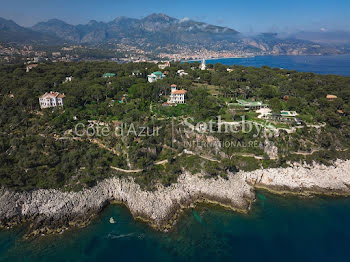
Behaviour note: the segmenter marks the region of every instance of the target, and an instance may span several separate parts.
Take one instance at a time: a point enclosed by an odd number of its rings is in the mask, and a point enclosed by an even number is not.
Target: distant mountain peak
[[[87,25],[90,26],[98,24],[99,23],[95,20],[90,20]]]
[[[141,20],[144,20],[142,21],[155,22],[171,22],[178,21],[178,19],[174,18],[162,13],[154,13],[148,16]]]
[[[41,23],[56,24],[60,24],[69,25],[69,24],[62,20],[55,18],[51,19],[50,19],[46,22],[39,22]]]

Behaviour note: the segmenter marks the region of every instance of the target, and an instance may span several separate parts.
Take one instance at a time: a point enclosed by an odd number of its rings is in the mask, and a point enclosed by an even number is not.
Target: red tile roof
[[[176,90],[171,92],[173,93],[171,94],[185,94],[188,92],[185,90]]]
[[[51,93],[46,93],[39,97],[42,98],[46,98],[44,97],[52,98],[56,98],[56,97],[60,98],[64,98],[66,96],[63,94],[58,93],[60,92],[49,92]]]
[[[329,99],[335,99],[338,97],[334,95],[327,95],[326,98]]]

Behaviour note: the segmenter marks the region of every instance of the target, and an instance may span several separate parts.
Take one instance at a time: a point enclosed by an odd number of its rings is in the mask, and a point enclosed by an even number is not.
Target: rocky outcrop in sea
[[[135,218],[139,218],[147,221],[158,230],[167,231],[176,223],[179,214],[182,209],[192,206],[197,202],[213,202],[240,212],[248,212],[252,203],[255,199],[255,189],[265,189],[275,193],[310,195],[316,194],[339,195],[350,196],[350,161],[343,161],[339,160],[332,166],[326,166],[315,164],[313,166],[297,165],[287,168],[262,169],[251,172],[241,172],[229,175],[227,179],[220,178],[214,179],[204,178],[201,174],[193,175],[186,172],[178,178],[178,182],[168,187],[161,186],[155,191],[145,191],[130,178],[112,178],[104,180],[94,187],[78,192],[64,192],[57,190],[38,190],[30,192],[15,192],[4,188],[0,189],[0,226],[8,228],[28,221],[30,225],[28,236],[61,232],[71,227],[80,227],[85,226],[108,204],[114,202],[122,203],[126,205]]]

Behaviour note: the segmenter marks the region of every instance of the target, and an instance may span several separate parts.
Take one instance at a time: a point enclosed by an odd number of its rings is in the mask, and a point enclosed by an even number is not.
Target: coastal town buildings
[[[51,92],[43,94],[43,95],[39,97],[39,101],[40,107],[41,109],[50,108],[54,107],[63,106],[65,97],[64,93],[54,92],[51,91]]]
[[[147,76],[148,78],[148,82],[152,83],[158,81],[156,80],[160,80],[166,77],[165,74],[161,73],[163,72],[158,71],[157,72],[153,72],[152,74]]]
[[[60,57],[61,56],[61,52],[52,52],[52,57]]]
[[[177,90],[177,86],[173,84],[172,86],[171,84],[171,93],[169,103],[178,104],[184,104],[185,102],[185,98],[187,91],[185,90]]]

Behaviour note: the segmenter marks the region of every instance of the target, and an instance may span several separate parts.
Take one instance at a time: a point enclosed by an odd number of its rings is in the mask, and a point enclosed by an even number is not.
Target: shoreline
[[[297,55],[287,55],[289,54],[279,55],[270,54],[264,55],[254,55],[250,56],[234,57],[224,57],[212,58],[208,58],[204,59],[207,61],[216,60],[236,59],[252,58],[263,57],[303,57],[301,56],[308,57],[334,57],[349,56],[350,54],[346,53],[344,54],[328,54],[324,55],[320,54],[311,54],[307,55],[303,54]],[[184,63],[189,62],[189,63],[196,62],[200,62],[203,60],[201,59],[194,59],[189,60],[181,60],[180,62]]]
[[[164,232],[170,231],[177,222],[185,209],[193,208],[200,203],[218,205],[233,211],[247,214],[256,198],[256,190],[265,190],[273,194],[284,195],[312,196],[316,195],[335,196],[350,196],[350,160],[345,161],[339,160],[332,166],[313,165],[315,166],[304,166],[296,165],[286,168],[263,169],[250,172],[240,172],[229,175],[227,180],[222,178],[212,179],[203,178],[200,174],[193,175],[186,172],[180,176],[178,182],[168,187],[161,187],[155,192],[144,191],[130,178],[112,178],[102,181],[95,187],[78,192],[64,192],[57,190],[37,190],[30,192],[15,192],[2,188],[0,190],[0,228],[9,229],[25,223],[29,224],[25,238],[29,238],[44,235],[61,233],[72,228],[86,227],[109,204],[123,204],[129,209],[134,219],[144,221],[156,230]]]
[[[237,59],[250,58],[254,58],[258,56],[242,56],[240,57],[224,57],[212,58],[208,58],[204,59],[207,61],[212,60],[217,60],[232,59]],[[187,62],[200,62],[203,60],[201,59],[196,59],[192,60],[182,60],[180,61],[184,63]]]

